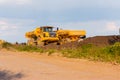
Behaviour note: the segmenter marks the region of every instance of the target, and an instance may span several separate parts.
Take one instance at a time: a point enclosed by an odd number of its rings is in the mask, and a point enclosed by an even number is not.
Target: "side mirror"
[[[57,32],[59,30],[58,26],[57,28]]]

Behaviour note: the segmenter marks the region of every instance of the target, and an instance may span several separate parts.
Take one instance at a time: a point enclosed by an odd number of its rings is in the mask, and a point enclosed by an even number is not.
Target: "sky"
[[[117,35],[119,34],[120,22],[120,0],[0,0],[0,38],[9,42],[26,42],[25,34],[26,32],[34,30],[36,27],[49,25],[50,26],[59,27],[63,29],[76,30],[86,30],[87,34],[87,37],[97,36],[106,35]]]

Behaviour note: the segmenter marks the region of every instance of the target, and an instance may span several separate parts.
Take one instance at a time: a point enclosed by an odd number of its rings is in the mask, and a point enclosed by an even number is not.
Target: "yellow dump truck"
[[[48,45],[46,44],[56,42],[60,39],[57,37],[56,31],[53,31],[53,27],[49,26],[41,26],[43,27],[39,27],[32,31],[28,32],[25,34],[26,38],[28,38],[27,44],[30,45]]]
[[[59,30],[59,28],[54,29],[54,27],[50,26],[41,26],[43,27],[39,27],[32,31],[28,32],[26,32],[25,37],[28,38],[27,44],[30,45],[46,45],[50,43],[54,43],[61,44],[73,41],[78,41],[76,40],[82,39],[86,37],[86,31],[82,30]]]

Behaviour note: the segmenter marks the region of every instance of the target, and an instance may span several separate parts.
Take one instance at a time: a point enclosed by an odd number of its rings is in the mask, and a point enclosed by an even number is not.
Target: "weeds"
[[[5,42],[1,44],[1,48],[4,48],[9,50],[9,49],[13,47],[13,45],[12,44],[8,42]]]
[[[34,52],[38,52],[43,53],[44,51],[44,50],[40,48],[35,46],[32,46],[28,45],[30,46],[26,45],[21,45],[14,47],[19,51],[23,51]]]
[[[49,49],[48,51],[47,49],[48,55],[49,56],[57,51],[54,49]]]
[[[71,50],[73,49],[65,49],[61,51],[63,55],[63,56],[71,58],[83,58],[91,60],[100,61],[109,62],[113,62],[120,63],[120,43],[115,43],[114,45],[105,47],[104,48],[98,47],[96,47],[90,44],[82,46],[78,48]]]

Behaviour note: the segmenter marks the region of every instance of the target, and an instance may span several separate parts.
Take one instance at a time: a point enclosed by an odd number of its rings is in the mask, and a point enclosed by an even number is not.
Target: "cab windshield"
[[[53,32],[53,28],[51,27],[44,27],[43,31],[44,29],[44,32]]]

